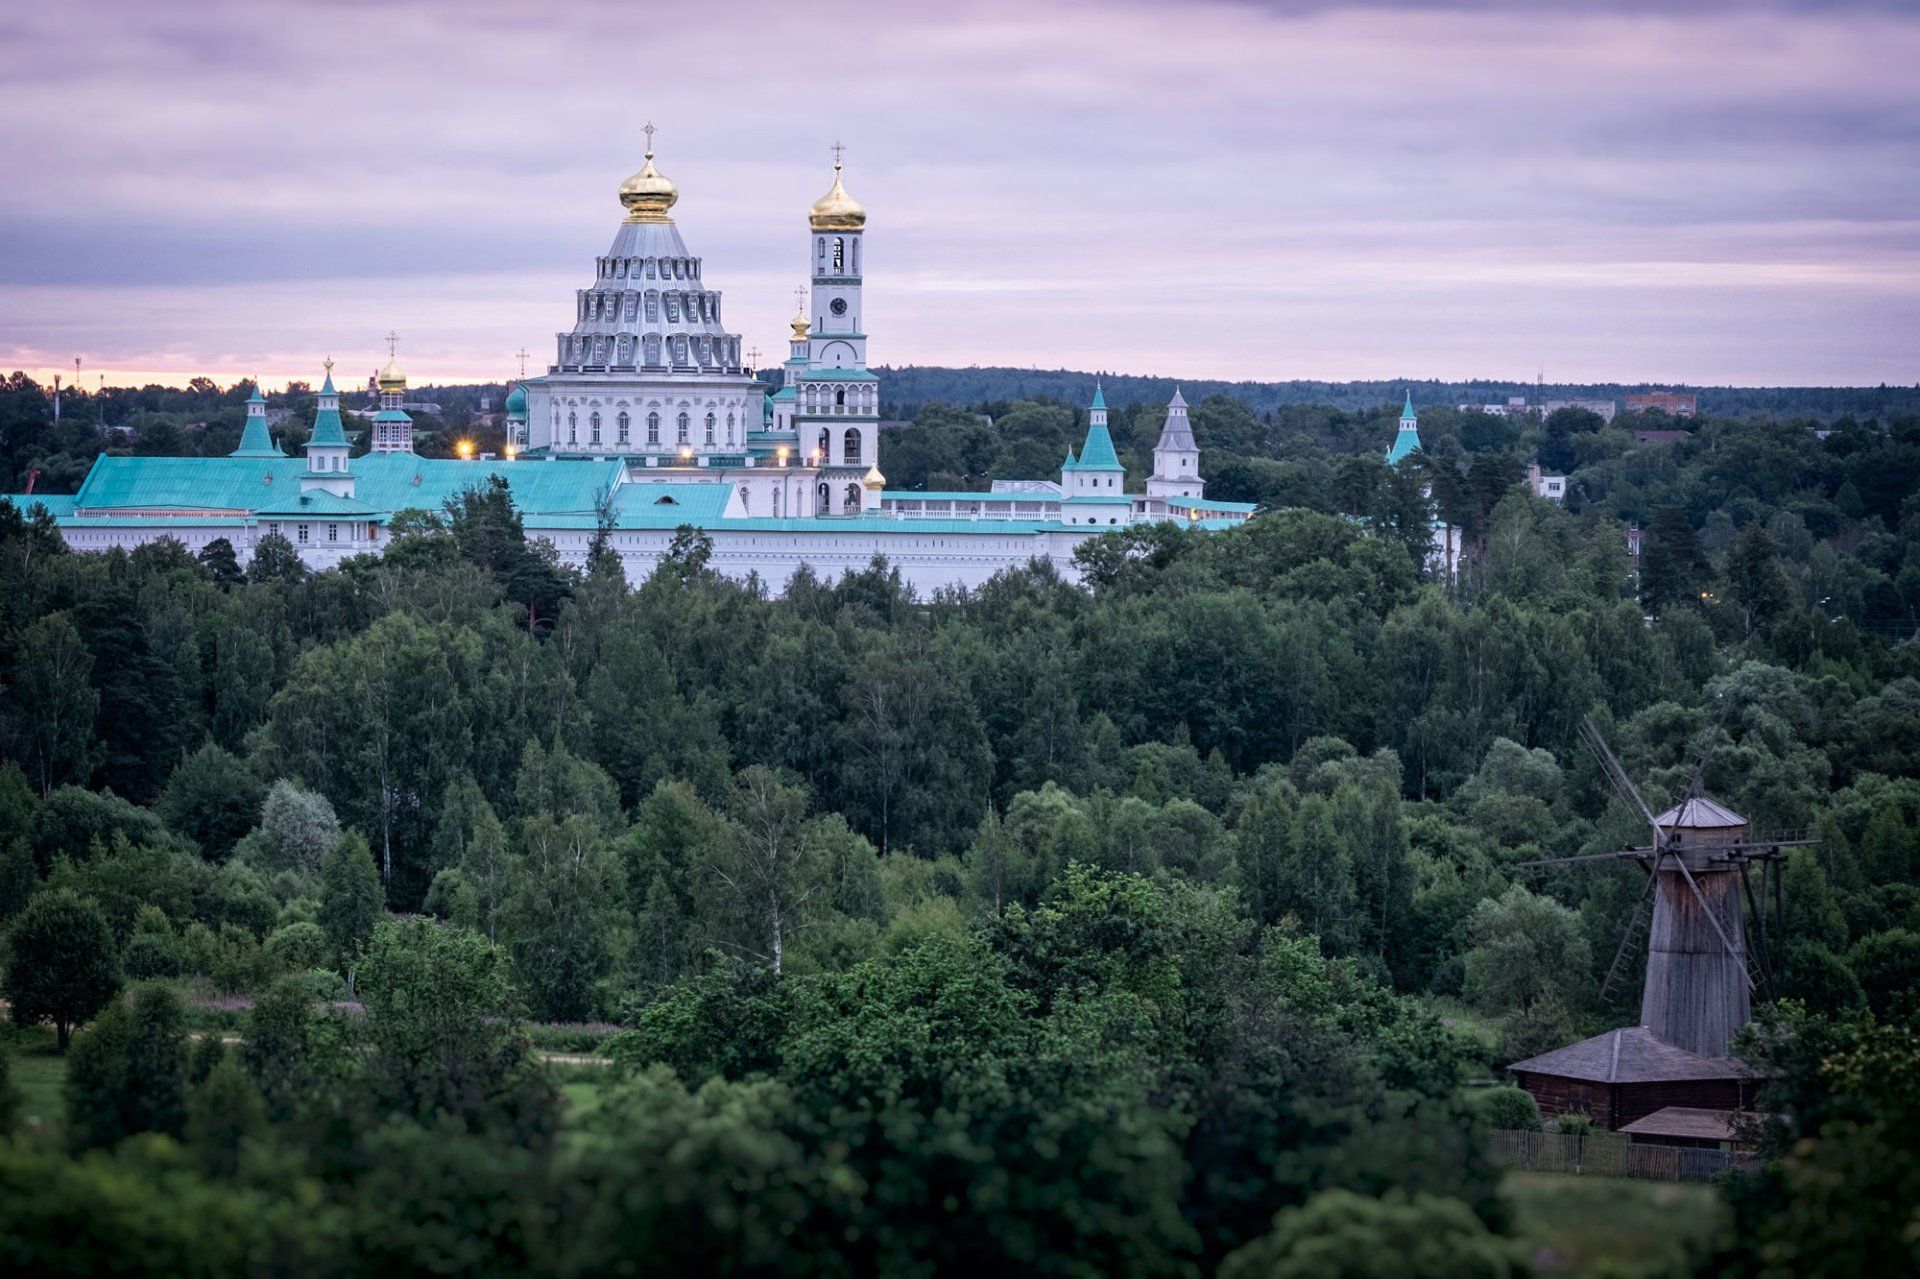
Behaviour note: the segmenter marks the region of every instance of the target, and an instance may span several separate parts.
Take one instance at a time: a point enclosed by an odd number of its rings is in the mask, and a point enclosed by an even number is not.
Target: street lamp
[[[471,440],[463,439],[456,444],[456,450],[461,460],[471,460],[474,450]]]

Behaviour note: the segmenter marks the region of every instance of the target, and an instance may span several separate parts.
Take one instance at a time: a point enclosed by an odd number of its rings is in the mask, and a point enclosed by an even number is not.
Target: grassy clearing
[[[65,1115],[63,1089],[68,1061],[57,1053],[55,1032],[49,1027],[17,1028],[9,1025],[0,1029],[0,1048],[11,1055],[11,1079],[21,1098],[21,1116],[23,1121],[39,1120],[50,1125],[62,1124]]]
[[[1598,1276],[1616,1279],[1667,1274],[1691,1252],[1709,1245],[1728,1227],[1728,1209],[1717,1190],[1708,1184],[1643,1181],[1599,1177],[1516,1172],[1508,1174],[1501,1191],[1515,1213],[1515,1233],[1531,1246],[1534,1263],[1541,1275]]]

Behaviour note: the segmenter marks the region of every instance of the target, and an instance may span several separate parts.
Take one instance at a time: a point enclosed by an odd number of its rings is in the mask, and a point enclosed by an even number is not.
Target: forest
[[[0,1263],[19,1272],[100,1269],[188,1274],[1037,1274],[1189,1276],[1902,1273],[1920,1264],[1920,645],[1920,416],[1692,420],[1685,441],[1648,446],[1578,410],[1535,421],[1423,411],[1421,455],[1391,471],[1381,461],[1399,407],[1256,406],[1215,394],[1192,411],[1210,495],[1262,503],[1249,525],[1219,534],[1141,525],[1087,543],[1077,585],[1038,565],[969,592],[916,598],[882,561],[839,581],[735,582],[713,572],[696,529],[639,585],[604,553],[576,572],[527,535],[498,487],[400,521],[384,553],[311,575],[286,543],[78,555],[48,520],[0,503],[0,986],[12,1023],[0,1045]],[[1789,855],[1770,994],[1741,1051],[1766,1081],[1762,1164],[1716,1189],[1724,1213],[1636,1269],[1570,1260],[1533,1235],[1488,1134],[1541,1123],[1505,1064],[1636,1018],[1638,981],[1599,991],[1641,886],[1631,866],[1521,864],[1623,847],[1644,834],[1579,743],[1591,715],[1651,802],[1678,798],[1691,778],[1758,825],[1818,835]],[[928,404],[882,444],[892,487],[962,487],[1055,469],[1085,415],[1055,402]],[[39,391],[18,377],[0,393],[0,446],[16,477],[112,447],[83,416],[52,427]],[[1151,399],[1115,409],[1113,438],[1136,477],[1161,412]],[[1423,554],[1435,515],[1454,523],[1469,552],[1458,580],[1435,580]],[[1521,480],[1530,460],[1570,478],[1564,506],[1535,497]]]

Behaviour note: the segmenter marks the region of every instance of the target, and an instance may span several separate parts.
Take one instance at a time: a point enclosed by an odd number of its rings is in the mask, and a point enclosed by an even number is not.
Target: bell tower
[[[834,178],[829,191],[811,206],[809,218],[811,238],[811,360],[816,367],[866,369],[865,317],[862,304],[864,208],[847,193],[842,182],[843,143],[834,143]]]

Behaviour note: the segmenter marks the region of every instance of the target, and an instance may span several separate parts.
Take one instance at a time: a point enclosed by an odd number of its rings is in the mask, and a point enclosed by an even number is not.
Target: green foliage
[[[1482,1090],[1473,1096],[1476,1106],[1489,1126],[1494,1129],[1540,1131],[1542,1127],[1541,1117],[1537,1104],[1529,1093],[1515,1086],[1500,1086]]]
[[[73,1029],[107,1005],[121,988],[114,939],[97,907],[65,890],[53,890],[36,895],[9,928],[6,938],[5,973],[0,979],[0,993],[6,998],[14,1025],[24,1027],[48,1021],[54,1025],[60,1051],[66,1052]]]
[[[194,841],[210,859],[222,860],[256,821],[267,791],[238,758],[211,742],[189,756],[174,770],[155,807],[172,832]]]
[[[327,856],[338,844],[341,832],[334,810],[323,796],[303,789],[285,779],[279,779],[271,786],[259,811],[259,822],[269,859],[267,864],[274,869],[288,869],[309,874],[317,874]]]
[[[1513,1245],[1493,1234],[1463,1203],[1430,1195],[1394,1192],[1377,1199],[1338,1189],[1325,1191],[1301,1207],[1276,1215],[1272,1233],[1229,1256],[1218,1271],[1222,1279],[1501,1279],[1527,1273]]]
[[[76,1149],[113,1146],[134,1133],[155,1132],[179,1138],[186,1123],[185,1088],[188,1064],[185,1009],[176,993],[162,984],[146,984],[134,990],[130,1001],[113,1002],[74,1043],[66,1084],[68,1130]]]
[[[321,864],[321,901],[319,921],[335,954],[346,964],[359,955],[370,940],[384,909],[378,874],[366,841],[353,831],[340,838]]]
[[[472,1130],[508,1134],[526,1142],[544,1142],[553,1125],[554,1091],[513,1022],[517,1009],[502,956],[476,934],[417,919],[384,921],[376,928],[360,968],[360,983],[366,1007],[370,1078],[390,1106],[425,1119],[445,1114]]]

